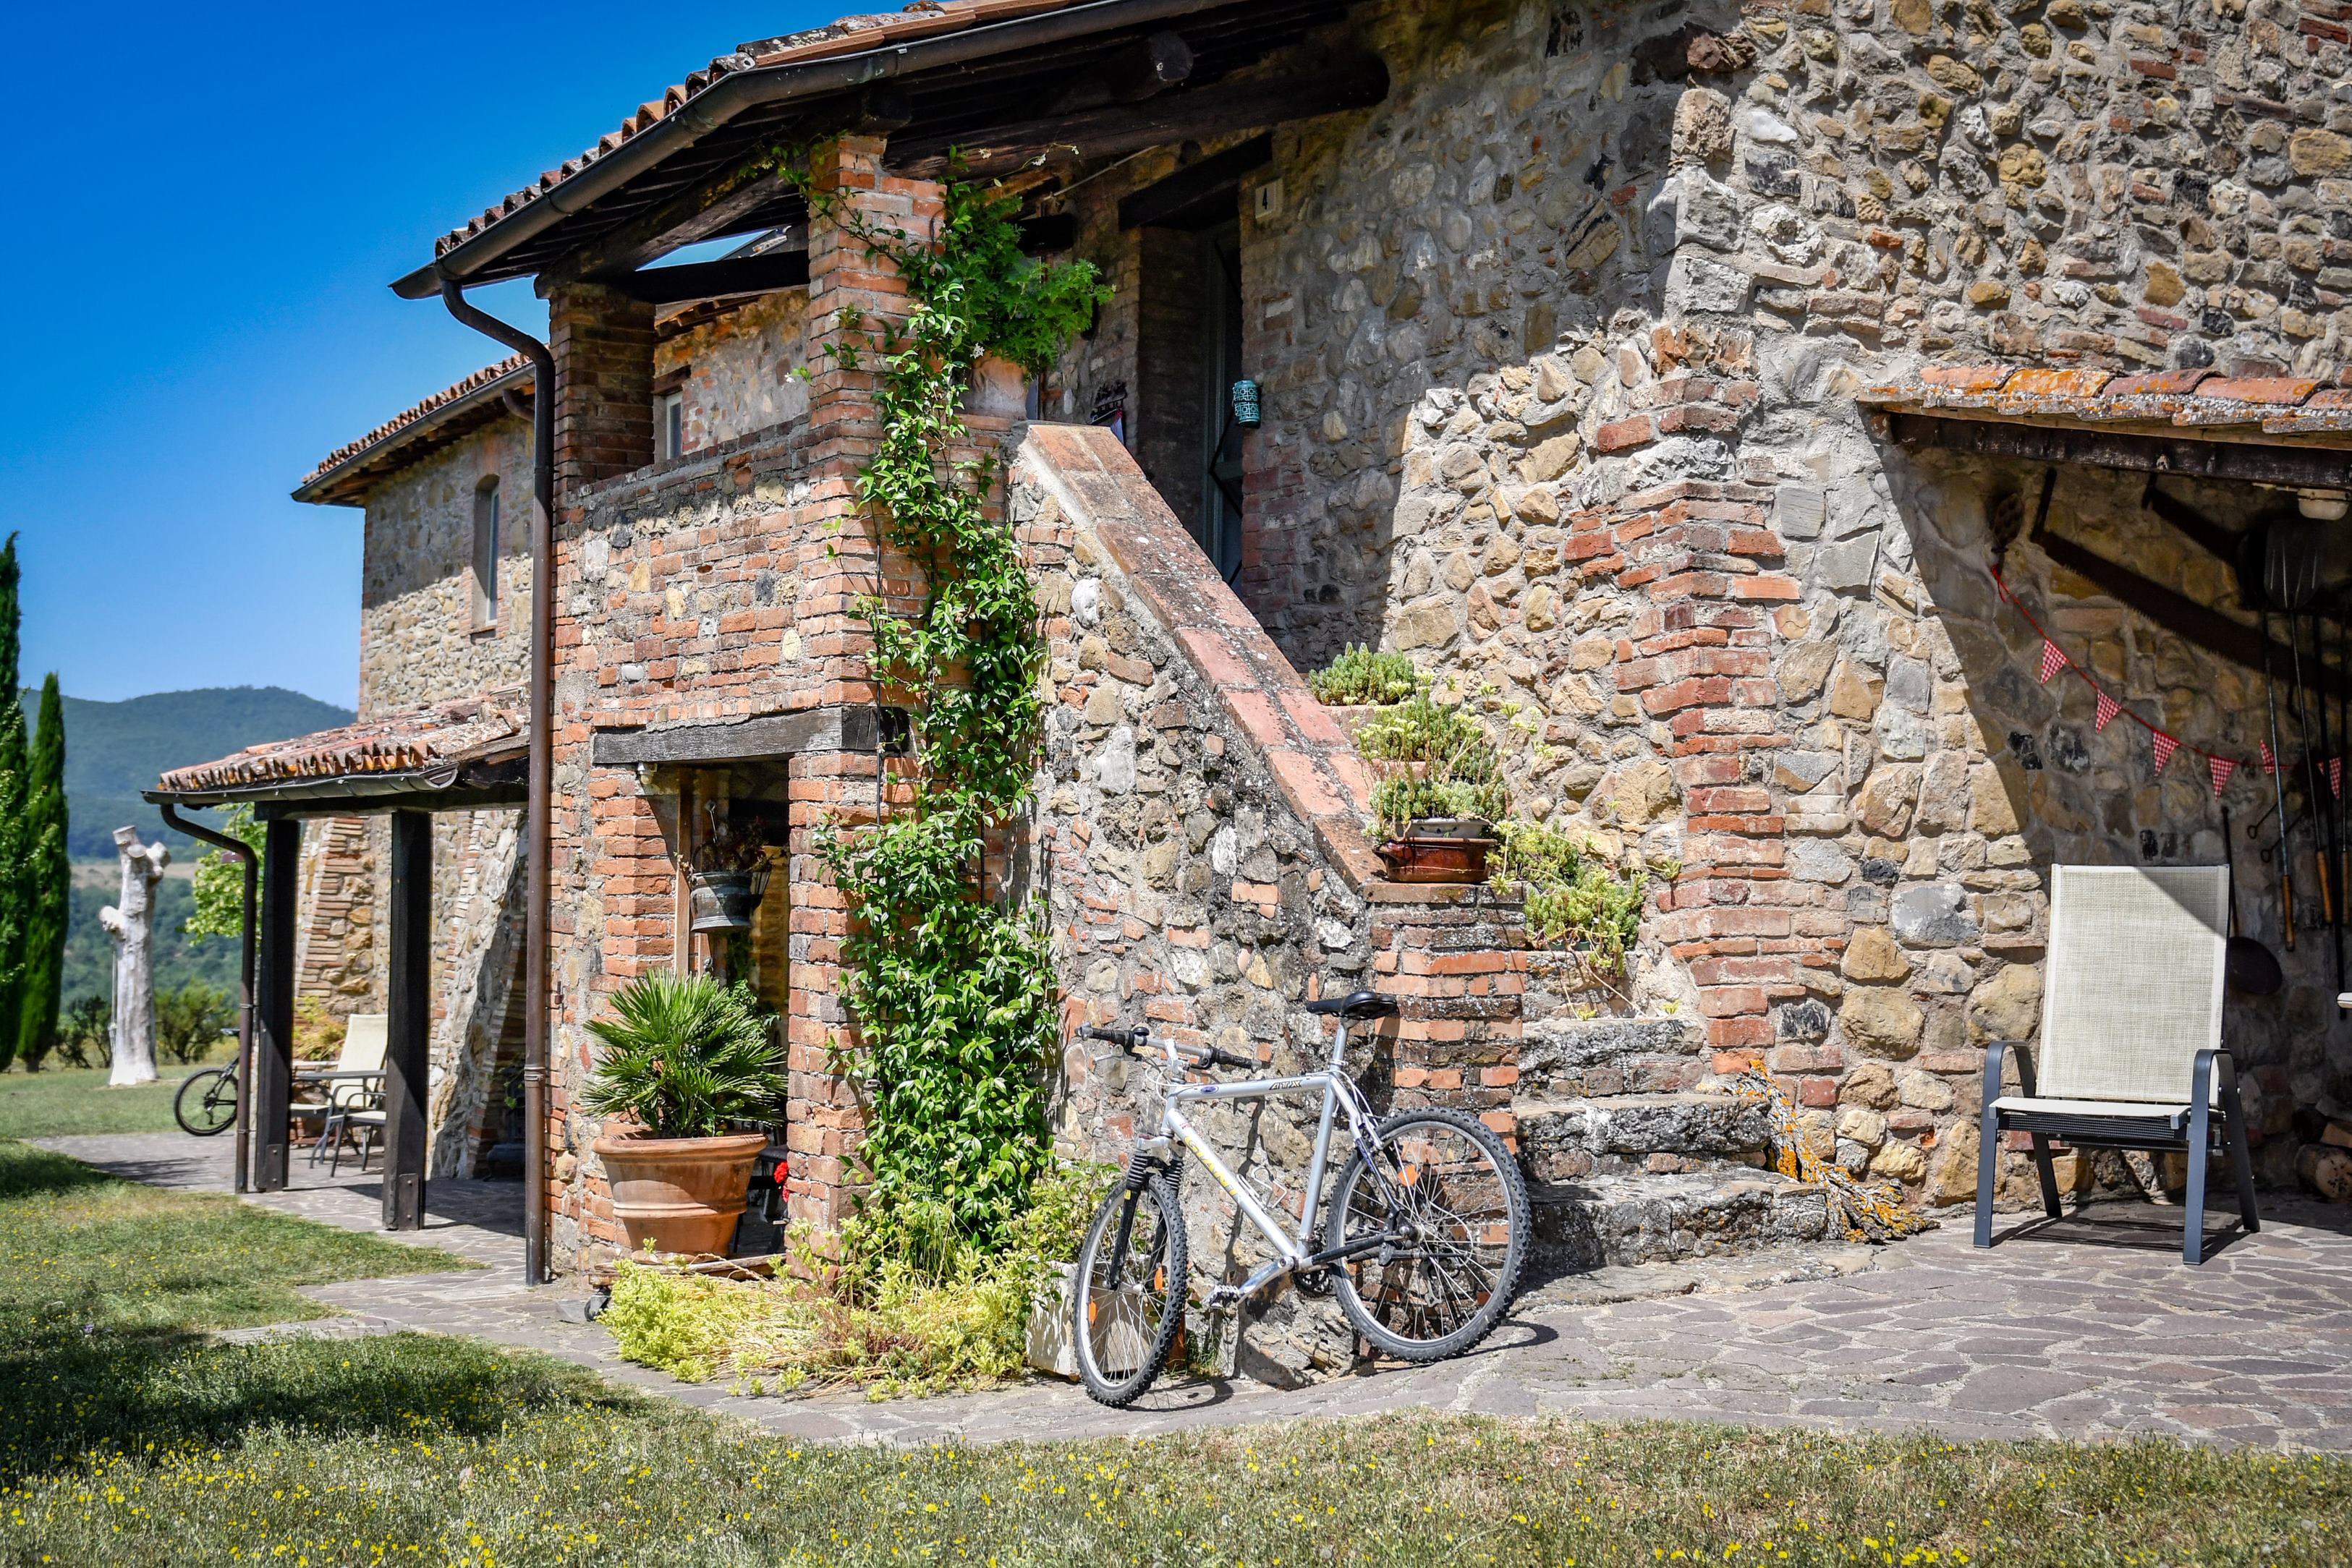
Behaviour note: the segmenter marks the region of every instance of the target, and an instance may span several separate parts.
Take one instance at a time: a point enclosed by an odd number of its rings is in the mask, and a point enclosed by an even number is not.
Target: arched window
[[[500,501],[499,478],[494,476],[484,478],[475,489],[473,524],[473,625],[475,630],[496,629],[499,593],[499,565],[500,548]]]

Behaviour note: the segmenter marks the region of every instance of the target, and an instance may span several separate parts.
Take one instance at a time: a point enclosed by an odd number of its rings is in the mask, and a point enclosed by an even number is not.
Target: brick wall
[[[646,466],[655,455],[651,384],[656,340],[653,307],[593,283],[570,283],[558,287],[550,298],[549,346],[556,364],[558,394],[554,433],[558,496]]]

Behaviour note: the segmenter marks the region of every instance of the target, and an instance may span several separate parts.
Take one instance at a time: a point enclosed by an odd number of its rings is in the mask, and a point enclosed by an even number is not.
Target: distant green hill
[[[166,833],[156,809],[138,798],[164,770],[217,758],[251,745],[350,724],[353,712],[284,688],[233,687],[161,693],[111,703],[65,697],[68,753],[67,784],[70,819],[69,852],[77,859],[114,857],[112,832],[124,824],[137,825],[144,840],[163,834],[177,858],[200,850],[180,833]],[[37,708],[37,691],[23,693],[28,718]]]

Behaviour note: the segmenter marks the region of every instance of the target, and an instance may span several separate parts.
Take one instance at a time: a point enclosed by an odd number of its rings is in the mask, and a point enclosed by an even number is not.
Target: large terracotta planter
[[[770,1140],[761,1133],[696,1138],[599,1137],[591,1146],[605,1169],[615,1215],[629,1252],[638,1252],[649,1244],[658,1253],[725,1254],[745,1206],[752,1164]]]

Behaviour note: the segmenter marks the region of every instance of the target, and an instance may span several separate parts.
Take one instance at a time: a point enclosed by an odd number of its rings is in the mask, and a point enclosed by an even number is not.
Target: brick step
[[[1760,1166],[1770,1142],[1771,1124],[1766,1106],[1723,1093],[1675,1092],[1546,1101],[1517,1097],[1513,1105],[1524,1161],[1530,1176],[1540,1181],[1569,1181],[1597,1174],[1685,1169],[1693,1161]]]
[[[1539,1278],[1588,1269],[1735,1254],[1825,1239],[1829,1227],[1826,1202],[1819,1187],[1763,1171],[1664,1176],[1612,1175],[1530,1187],[1536,1229],[1531,1260]]]
[[[1526,1023],[1520,1053],[1518,1093],[1538,1102],[1632,1093],[1668,1092],[1691,1088],[1706,1076],[1711,1065],[1697,1023],[1676,1019],[1580,1019],[1559,1015]]]

